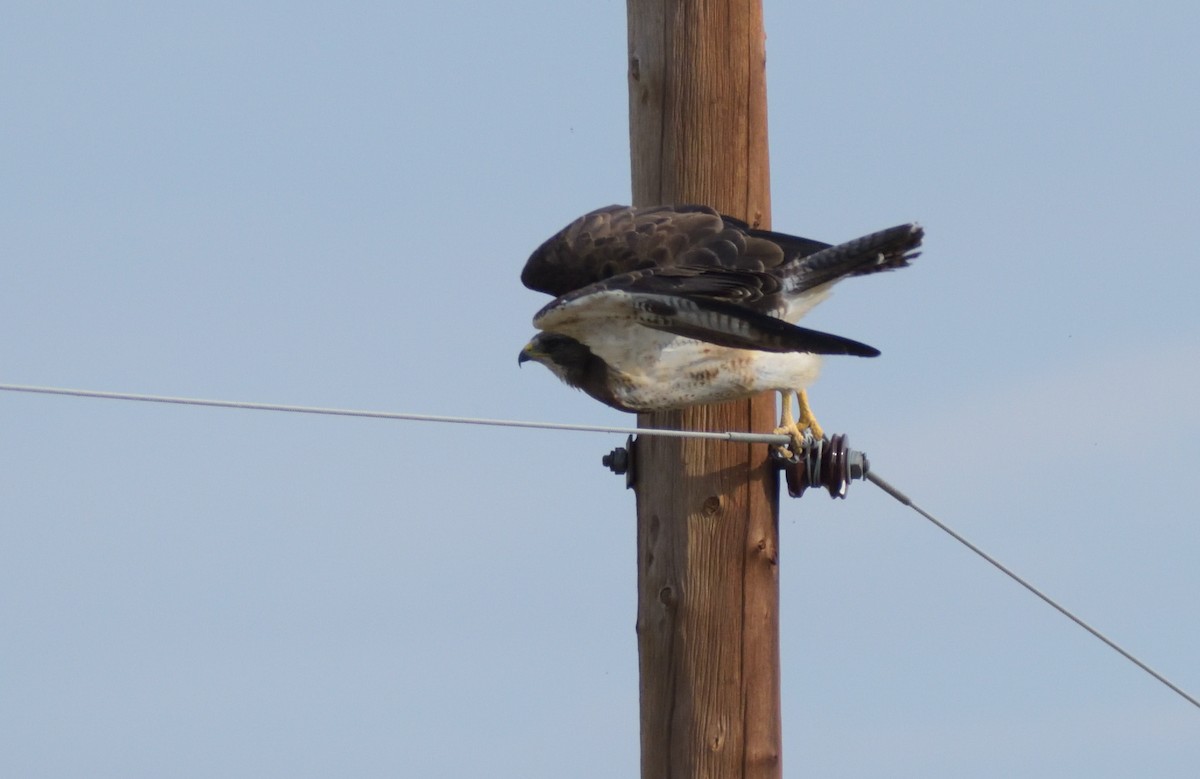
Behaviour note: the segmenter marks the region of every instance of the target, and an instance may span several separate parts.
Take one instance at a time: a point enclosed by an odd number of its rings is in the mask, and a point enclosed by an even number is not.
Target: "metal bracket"
[[[832,438],[817,440],[810,436],[806,438],[801,455],[793,460],[787,460],[773,453],[779,467],[784,471],[789,495],[795,498],[801,497],[809,487],[825,487],[832,498],[845,498],[851,481],[864,479],[869,471],[869,463],[864,453],[849,448],[848,436],[836,433]],[[602,464],[617,475],[624,475],[626,488],[633,489],[636,479],[636,438],[629,434],[624,447],[617,447],[602,457]]]

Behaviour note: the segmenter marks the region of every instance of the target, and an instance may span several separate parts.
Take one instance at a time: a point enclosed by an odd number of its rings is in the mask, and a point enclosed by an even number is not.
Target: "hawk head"
[[[525,345],[518,356],[518,365],[531,361],[541,363],[566,384],[582,390],[600,402],[624,410],[614,399],[609,382],[609,366],[592,352],[586,345],[575,339],[559,333],[549,332],[539,332]]]
[[[589,361],[596,359],[591,350],[581,342],[565,335],[549,332],[537,333],[522,349],[518,358],[519,365],[529,361],[541,363],[567,384],[578,387]]]

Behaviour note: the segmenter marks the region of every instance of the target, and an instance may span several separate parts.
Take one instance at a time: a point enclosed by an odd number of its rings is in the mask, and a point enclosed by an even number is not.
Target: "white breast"
[[[727,401],[767,391],[799,390],[809,386],[818,376],[821,357],[807,353],[773,353],[734,349],[677,337],[660,353],[657,360],[643,360],[610,365],[621,377],[617,394],[623,404],[633,410],[648,411]]]

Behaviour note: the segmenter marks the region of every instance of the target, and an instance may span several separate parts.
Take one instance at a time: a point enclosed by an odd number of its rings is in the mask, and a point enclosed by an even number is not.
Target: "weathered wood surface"
[[[638,604],[643,779],[781,777],[778,596],[778,483],[765,446],[644,437],[637,442]],[[628,0],[631,151],[634,204],[704,203],[759,226],[770,227],[764,35],[760,0]],[[639,416],[641,426],[709,430],[770,430],[774,423],[774,398],[766,395],[751,400]]]

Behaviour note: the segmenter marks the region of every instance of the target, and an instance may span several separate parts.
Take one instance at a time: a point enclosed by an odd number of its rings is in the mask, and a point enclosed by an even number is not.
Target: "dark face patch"
[[[591,352],[585,345],[570,337],[554,333],[542,333],[537,340],[540,348],[553,362],[568,368],[577,368],[591,356]]]

